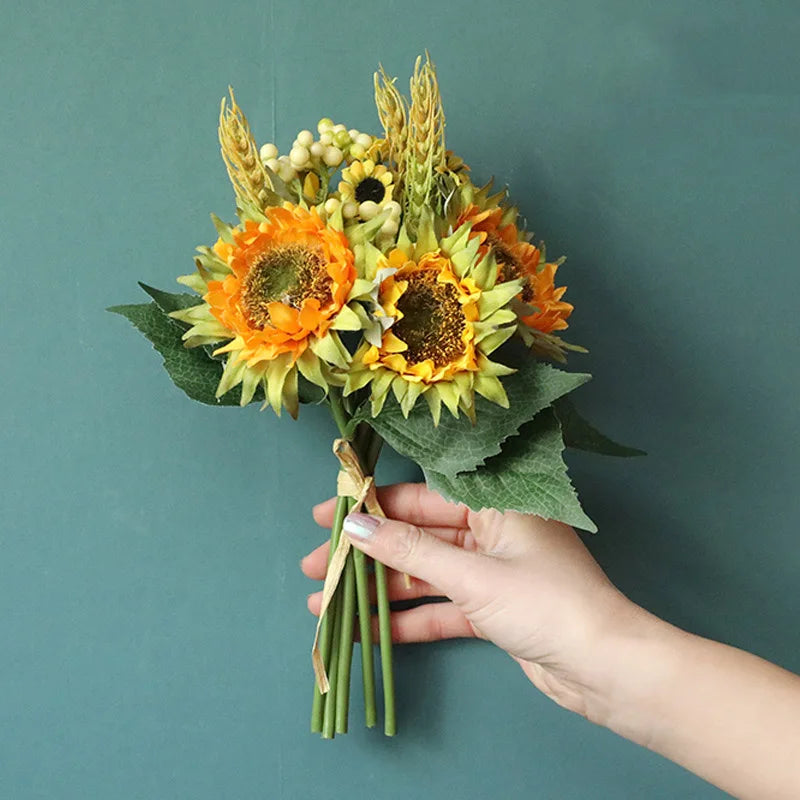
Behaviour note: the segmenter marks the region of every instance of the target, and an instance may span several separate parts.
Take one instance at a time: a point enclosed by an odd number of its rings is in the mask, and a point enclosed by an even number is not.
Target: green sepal
[[[346,226],[344,232],[350,245],[351,249],[360,244],[371,241],[376,235],[384,223],[389,217],[391,213],[390,209],[383,209],[385,210],[369,221]]]
[[[485,354],[490,354],[510,338],[517,330],[516,326],[506,326],[480,338],[481,349]]]
[[[331,326],[332,330],[341,330],[354,331],[361,330],[363,326],[360,318],[356,312],[347,305],[344,305],[337,314]]]
[[[497,377],[486,375],[478,375],[474,381],[474,390],[480,395],[503,408],[508,408],[509,402],[507,395],[502,384]]]
[[[344,232],[344,224],[341,205],[340,203],[332,214],[327,215],[327,226],[332,229],[340,232]]]
[[[356,278],[351,289],[347,299],[347,303],[357,298],[368,295],[373,290],[374,286],[373,281],[362,278]]]
[[[249,220],[257,223],[266,222],[267,218],[262,209],[250,200],[237,195],[236,205],[237,209],[237,215],[241,221]],[[261,191],[266,192],[266,200],[268,205],[279,205],[281,201],[279,197],[272,191],[264,187]]]
[[[268,363],[265,373],[267,385],[267,397],[262,408],[269,404],[277,416],[280,416],[286,389],[285,385],[290,372],[295,369],[290,353],[282,353]]]
[[[349,353],[342,343],[335,331],[332,330],[322,337],[310,340],[310,347],[315,355],[327,362],[343,369],[347,369],[350,359]]]
[[[478,302],[478,311],[480,319],[484,319],[508,304],[514,297],[522,291],[524,281],[521,279],[516,279],[497,284],[493,289],[482,292]]]
[[[180,276],[175,280],[179,283],[195,291],[199,295],[203,295],[207,290],[207,283],[198,271],[189,274]]]
[[[439,246],[434,228],[433,213],[430,208],[425,208],[421,212],[417,229],[417,237],[413,253],[414,259],[418,261],[426,253],[434,252]]]
[[[473,226],[469,224],[459,226],[450,236],[442,239],[440,243],[443,253],[448,257],[454,252],[461,250],[465,246],[469,239],[469,235]]]
[[[229,244],[234,244],[233,227],[219,218],[216,214],[211,213],[211,218],[220,239]]]
[[[454,272],[461,278],[467,277],[475,263],[480,244],[479,240],[476,236],[475,238],[468,240],[462,249],[450,255],[450,260],[453,266]]]

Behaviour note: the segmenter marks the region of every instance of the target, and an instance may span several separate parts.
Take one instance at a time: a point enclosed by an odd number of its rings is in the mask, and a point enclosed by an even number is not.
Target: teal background
[[[6,0],[0,34],[0,217],[2,221],[2,395],[0,399],[0,796],[7,798],[517,798],[716,798],[723,794],[668,762],[552,705],[532,690],[511,660],[486,644],[457,642],[400,648],[396,656],[401,734],[392,741],[361,728],[356,700],[351,734],[328,744],[308,734],[311,619],[298,560],[324,535],[311,522],[309,506],[331,493],[335,468],[328,446],[334,430],[321,409],[303,409],[300,424],[255,409],[214,409],[190,403],[170,382],[147,343],[106,305],[143,300],[136,279],[170,289],[176,275],[191,271],[194,245],[213,241],[209,211],[231,218],[232,196],[215,140],[219,101],[231,82],[261,142],[273,139],[285,150],[296,132],[326,115],[361,129],[376,129],[370,77],[379,60],[405,84],[416,54],[428,47],[439,69],[451,146],[466,158],[478,180],[497,175],[554,254],[570,257],[561,272],[575,306],[570,337],[592,349],[571,364],[597,376],[576,398],[584,412],[611,435],[650,451],[644,461],[572,456],[572,475],[601,532],[588,543],[619,586],[635,600],[683,627],[741,646],[800,672],[798,511],[800,466],[798,297],[800,81],[800,16],[795,3],[621,0],[369,3],[47,2]],[[384,482],[416,477],[410,465],[389,455],[380,469]]]

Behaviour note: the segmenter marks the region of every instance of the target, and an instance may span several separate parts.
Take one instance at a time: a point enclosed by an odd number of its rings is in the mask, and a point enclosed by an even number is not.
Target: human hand
[[[420,642],[446,638],[476,636],[490,640],[514,657],[534,685],[561,705],[588,716],[587,703],[602,669],[597,659],[616,632],[639,612],[610,582],[574,531],[564,524],[514,512],[475,511],[448,502],[421,484],[401,484],[377,490],[379,500],[389,519],[383,520],[365,515],[351,515],[344,524],[354,546],[394,569],[389,578],[390,601],[445,595],[451,602],[428,604],[392,614],[392,638],[398,642]],[[305,557],[301,566],[308,578],[324,579],[328,552],[327,542]],[[335,498],[314,508],[314,517],[321,526],[332,526]],[[309,596],[309,610],[318,615],[321,604],[321,591]],[[412,576],[410,588],[402,573]]]

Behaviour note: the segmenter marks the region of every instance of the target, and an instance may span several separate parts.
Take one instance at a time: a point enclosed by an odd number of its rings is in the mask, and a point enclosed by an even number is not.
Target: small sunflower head
[[[205,265],[198,264],[198,273],[183,280],[202,294],[204,303],[172,314],[191,326],[184,336],[187,346],[228,341],[213,353],[228,355],[216,396],[220,396],[241,383],[243,405],[249,402],[260,385],[264,388],[268,401],[278,413],[283,405],[295,416],[297,409],[297,372],[323,388],[337,381],[336,369],[345,370],[350,358],[336,335],[336,329],[359,329],[359,318],[346,305],[356,277],[353,254],[343,233],[323,223],[315,210],[287,204],[283,207],[270,209],[264,222],[246,220],[240,227],[219,226],[221,236],[212,250],[205,250]]]
[[[353,161],[348,167],[342,170],[342,179],[339,184],[339,191],[346,217],[358,216],[364,220],[372,219],[378,214],[392,201],[393,185],[393,174],[388,168],[369,159]]]

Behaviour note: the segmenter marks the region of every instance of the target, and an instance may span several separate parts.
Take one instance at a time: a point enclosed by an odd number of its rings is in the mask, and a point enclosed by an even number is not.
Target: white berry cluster
[[[330,118],[322,118],[318,124],[319,139],[315,139],[314,134],[309,130],[300,131],[294,141],[288,155],[279,156],[278,148],[272,143],[265,143],[260,149],[260,156],[264,164],[274,172],[285,182],[289,182],[296,178],[299,172],[315,171],[321,172],[323,168],[336,169],[345,161],[363,158],[374,141],[372,136],[354,129],[347,130],[343,124],[334,124]]]

